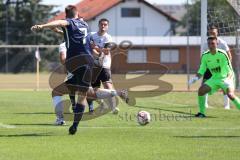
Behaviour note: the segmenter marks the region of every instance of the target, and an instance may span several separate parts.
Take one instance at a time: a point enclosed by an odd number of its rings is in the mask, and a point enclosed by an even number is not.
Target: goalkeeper
[[[205,98],[205,94],[212,94],[220,89],[222,89],[236,106],[239,110],[240,108],[240,99],[234,95],[234,74],[231,63],[227,54],[225,51],[217,48],[217,37],[213,36],[211,36],[207,38],[209,50],[205,52],[202,54],[200,67],[196,76],[192,78],[189,82],[189,84],[192,84],[201,78],[205,72],[207,68],[209,69],[212,75],[212,77],[206,81],[204,83],[199,89],[198,92],[198,103],[200,112],[194,116],[202,118],[206,117],[205,114],[205,107],[206,109],[205,103],[206,99]]]

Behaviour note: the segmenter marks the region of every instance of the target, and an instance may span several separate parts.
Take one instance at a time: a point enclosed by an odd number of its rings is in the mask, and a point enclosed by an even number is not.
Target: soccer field
[[[187,75],[185,74],[163,74],[165,75],[157,74],[146,74],[148,75],[140,74],[129,74],[125,75],[121,74],[113,74],[112,76],[114,84],[121,88],[126,88],[126,85],[130,85],[129,87],[135,86],[137,85],[141,90],[145,90],[145,88],[149,88],[149,86],[143,86],[147,84],[148,84],[152,86],[154,85],[156,86],[160,85],[161,88],[164,88],[165,84],[162,84],[161,81],[164,82],[163,81],[168,83],[172,86],[171,90],[176,91],[187,91]],[[0,90],[35,90],[36,88],[36,74],[34,73],[21,73],[19,74],[0,74],[1,83],[0,84]],[[47,90],[51,89],[49,86],[49,82],[51,73],[46,72],[48,73],[40,73],[39,80],[39,89],[42,90]],[[201,82],[202,81],[198,81],[197,83],[191,86],[191,90],[197,90]],[[127,81],[127,78],[132,79],[132,81]],[[127,77],[124,80],[123,77]],[[136,78],[139,77],[141,78]]]
[[[198,111],[195,92],[171,92],[167,94],[150,98],[145,98],[137,99],[137,103],[134,107],[125,105],[122,101],[119,106],[121,110],[118,116],[110,113],[95,119],[81,122],[77,134],[73,136],[68,135],[68,129],[71,122],[67,122],[68,126],[56,126],[52,125],[55,119],[49,91],[44,91],[37,92],[31,91],[0,91],[0,160],[7,160],[74,160],[78,159],[91,160],[95,159],[100,160],[124,159],[129,160],[144,160],[148,159],[155,160],[214,160],[238,160],[240,155],[239,149],[240,147],[240,111],[234,107],[230,110],[224,110],[222,104],[222,97],[219,93],[209,98],[212,108],[207,109],[208,118],[204,119],[198,119],[190,116]],[[148,126],[139,126],[136,122],[134,115],[140,110],[146,110],[152,114],[153,121]]]

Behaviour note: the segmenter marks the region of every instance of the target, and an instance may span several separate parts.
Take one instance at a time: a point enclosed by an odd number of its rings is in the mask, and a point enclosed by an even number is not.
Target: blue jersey
[[[89,38],[87,37],[88,33],[88,26],[86,22],[82,20],[78,19],[67,19],[65,20],[69,23],[68,24],[67,26],[63,28],[65,43],[66,41],[67,55],[67,59],[72,57],[84,54],[88,54],[91,55],[91,51],[90,42]]]

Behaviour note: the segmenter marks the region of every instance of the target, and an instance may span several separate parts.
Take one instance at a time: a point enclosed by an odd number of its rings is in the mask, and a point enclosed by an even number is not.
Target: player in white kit
[[[110,45],[112,41],[112,36],[107,33],[109,25],[109,21],[104,18],[99,20],[98,26],[99,28],[98,32],[91,32],[91,34],[90,38],[92,42],[93,54],[95,58],[96,66],[100,67],[102,69],[100,69],[96,80],[92,85],[93,88],[100,88],[101,83],[102,83],[104,88],[107,89],[114,89],[111,78],[111,60]],[[109,99],[109,103],[113,113],[117,114],[119,110],[116,106],[116,100],[114,96],[112,99]],[[93,106],[92,100],[88,99],[89,106]]]
[[[53,96],[52,99],[53,99],[53,103],[55,111],[56,117],[55,125],[64,125],[66,124],[63,117],[63,107],[61,103],[62,103],[62,96]],[[64,42],[60,44],[58,49],[59,51],[59,59],[62,65],[65,65],[65,63],[67,51],[65,42]],[[75,95],[73,95],[69,94],[69,95],[71,102],[72,106],[75,106]],[[73,76],[72,75],[71,73],[67,73],[66,69],[63,71],[66,72],[67,75],[67,79],[69,79]]]

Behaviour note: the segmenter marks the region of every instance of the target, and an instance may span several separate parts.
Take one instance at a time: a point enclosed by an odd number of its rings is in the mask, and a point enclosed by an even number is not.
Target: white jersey
[[[64,42],[60,44],[58,50],[59,48],[59,54],[62,54],[63,53],[66,59],[66,56],[67,50],[65,42]],[[71,79],[73,76],[74,75],[69,72],[67,72],[67,79]]]
[[[91,32],[91,38],[95,44],[96,45],[101,48],[104,48],[105,43],[107,43],[112,42],[112,38],[110,34],[106,33],[105,34],[101,36],[97,33],[99,32]],[[103,62],[103,68],[105,68],[110,69],[111,67],[111,54],[107,54],[109,55],[104,55]]]
[[[65,43],[66,42],[64,42],[60,44],[58,50],[59,48],[59,54],[63,53],[66,59],[66,55],[67,49]]]
[[[218,37],[217,38],[218,44],[217,48],[221,49],[227,52],[230,50],[226,42],[227,41],[225,41],[222,39]],[[203,47],[203,52],[207,52],[205,51],[209,50],[208,45],[206,42]]]

